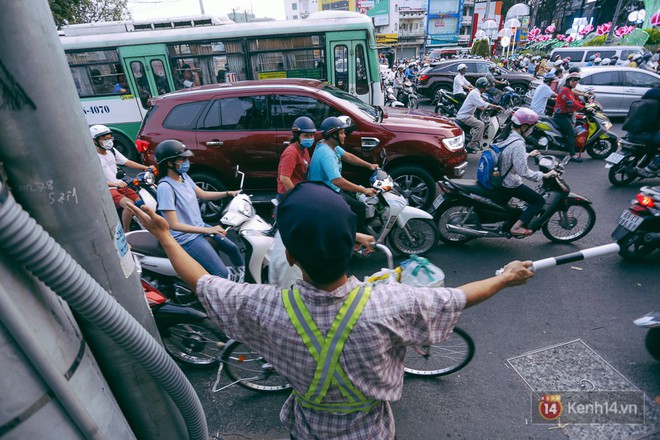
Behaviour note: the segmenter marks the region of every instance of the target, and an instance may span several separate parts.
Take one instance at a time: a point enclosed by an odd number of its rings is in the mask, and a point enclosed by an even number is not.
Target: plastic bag
[[[425,258],[414,255],[411,258],[401,263],[401,272],[400,283],[418,287],[444,287],[445,283],[445,275],[443,271]]]

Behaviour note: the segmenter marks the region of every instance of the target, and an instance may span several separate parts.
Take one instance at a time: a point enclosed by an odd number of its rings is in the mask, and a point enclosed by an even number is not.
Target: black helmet
[[[303,116],[298,118],[293,122],[292,129],[292,133],[314,133],[317,131],[314,122],[308,117]]]
[[[569,74],[574,73],[580,73],[580,68],[576,66],[577,67],[573,67],[569,68]]]
[[[179,157],[190,157],[194,154],[181,142],[177,140],[165,140],[158,144],[155,150],[155,156],[156,160],[159,165],[163,162],[168,160],[175,159]]]
[[[322,123],[320,127],[324,139],[328,138],[333,134],[337,132],[342,129],[346,129],[351,127],[350,118],[348,121],[344,121],[338,117],[330,117],[325,119]]]

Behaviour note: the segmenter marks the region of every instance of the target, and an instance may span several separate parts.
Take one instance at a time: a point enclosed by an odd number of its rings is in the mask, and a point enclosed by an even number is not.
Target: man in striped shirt
[[[274,286],[239,284],[208,275],[171,237],[167,223],[153,212],[132,210],[159,240],[181,278],[195,289],[208,314],[228,335],[245,343],[262,354],[293,387],[293,392],[282,408],[280,419],[294,439],[369,439],[390,440],[395,437],[394,420],[389,402],[400,400],[403,387],[403,367],[406,346],[437,343],[445,339],[452,330],[462,310],[489,298],[503,288],[525,283],[533,274],[529,269],[531,262],[513,262],[505,266],[504,274],[456,288],[419,288],[403,285],[378,285],[372,288],[345,274],[352,255],[356,231],[356,217],[341,196],[319,182],[302,182],[289,191],[278,206],[277,220],[289,263],[300,265],[304,276],[292,288],[281,291]]]

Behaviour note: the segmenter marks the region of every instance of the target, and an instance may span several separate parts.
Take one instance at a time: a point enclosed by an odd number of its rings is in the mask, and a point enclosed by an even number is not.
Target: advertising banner
[[[356,6],[356,0],[319,0],[319,10],[336,10],[353,11],[357,11]]]
[[[460,25],[463,8],[463,0],[429,0],[428,9],[427,34],[431,41],[431,45],[436,44],[448,44],[457,42],[460,30]]]
[[[373,8],[367,9],[367,15],[372,18],[373,16],[374,26],[389,26],[389,0],[375,0],[371,2],[374,4]],[[364,0],[361,1],[364,3]]]

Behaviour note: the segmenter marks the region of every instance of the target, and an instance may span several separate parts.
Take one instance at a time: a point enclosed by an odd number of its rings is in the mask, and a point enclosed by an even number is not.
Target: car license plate
[[[433,209],[437,209],[442,203],[444,200],[444,198],[442,194],[439,194],[435,199],[433,202],[432,207],[433,205]]]
[[[636,230],[643,221],[643,218],[632,214],[629,210],[624,210],[618,220],[618,225],[623,227],[632,232]]]

